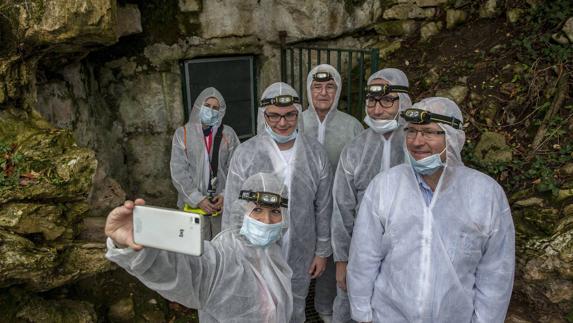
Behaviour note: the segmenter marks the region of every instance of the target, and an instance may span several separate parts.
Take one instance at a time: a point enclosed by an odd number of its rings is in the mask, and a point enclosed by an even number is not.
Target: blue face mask
[[[219,119],[220,112],[216,110],[210,108],[203,105],[200,109],[199,115],[201,120],[201,123],[207,126],[212,126],[216,125]]]
[[[407,156],[412,166],[416,172],[421,175],[430,175],[434,173],[439,169],[444,166],[444,165],[440,157],[441,153],[435,154],[432,155],[419,160],[415,160],[408,151]]]
[[[296,139],[298,133],[298,129],[295,129],[290,135],[286,136],[280,135],[274,132],[271,127],[267,124],[265,122],[265,131],[271,136],[274,141],[280,144]]]
[[[242,227],[240,233],[243,235],[254,245],[262,247],[267,247],[272,243],[280,239],[282,230],[282,222],[274,224],[267,224],[259,221],[249,216],[245,216]]]

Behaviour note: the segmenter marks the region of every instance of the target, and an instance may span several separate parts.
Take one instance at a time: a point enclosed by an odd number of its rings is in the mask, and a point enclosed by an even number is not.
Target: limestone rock
[[[286,31],[289,37],[293,37],[297,39],[311,39],[343,34],[370,25],[372,21],[377,21],[382,12],[380,2],[372,0],[363,1],[360,5],[353,7],[351,12],[346,11],[344,2],[323,0],[317,1],[279,1],[272,1],[244,0],[232,0],[224,2],[214,1],[202,1],[202,8],[199,18],[201,26],[201,37],[206,39],[235,36],[242,37],[255,34],[259,39],[267,41],[278,41],[278,31]]]
[[[387,57],[391,54],[395,52],[399,49],[401,48],[401,42],[397,41],[393,41],[391,42],[382,42],[376,45],[376,47],[378,47],[380,51],[380,59],[383,59]]]
[[[515,202],[516,207],[517,206],[524,207],[528,207],[535,206],[542,207],[543,205],[543,199],[538,197],[530,197],[530,198],[523,200],[522,200]]]
[[[111,321],[116,322],[132,322],[135,316],[133,299],[131,297],[127,297],[119,300],[114,304],[110,307],[108,317]]]
[[[51,272],[56,264],[57,253],[55,249],[51,248],[36,248],[31,241],[20,236],[0,229],[0,287],[6,287],[16,283],[32,281],[40,281],[44,279],[47,272]]]
[[[33,300],[21,308],[16,315],[17,318],[29,322],[66,322],[89,323],[96,323],[98,320],[93,304],[82,301],[76,301],[67,299],[59,300],[45,300],[38,298],[34,298]]]
[[[38,111],[46,118],[55,121],[54,126],[61,128],[65,128],[72,129],[76,119],[73,100],[68,88],[67,87],[65,82],[59,81],[61,82],[51,82],[40,87],[38,95],[39,101],[37,107]]]
[[[145,131],[153,133],[163,133],[168,132],[172,135],[173,125],[183,124],[183,105],[181,101],[181,89],[179,76],[172,73],[155,73],[153,74],[140,74],[133,80],[126,80],[123,85],[123,89],[118,99],[119,111],[121,118],[124,122],[124,131],[128,133],[141,132]]]
[[[80,233],[77,238],[79,240],[91,242],[101,242],[106,241],[107,236],[105,234],[105,227],[106,219],[105,215],[100,217],[88,217],[84,219],[81,225]]]
[[[179,3],[179,9],[183,12],[197,12],[201,10],[202,5],[202,1],[200,0],[179,0],[178,5]]]
[[[558,43],[563,45],[567,45],[569,44],[569,40],[567,36],[562,32],[561,31],[553,34],[552,34],[551,38]]]
[[[479,13],[481,18],[492,18],[498,15],[499,10],[497,0],[487,0],[480,8],[480,9]]]
[[[573,43],[573,17],[570,17],[565,23],[562,29],[562,32],[566,35],[569,40],[569,42]]]
[[[156,205],[167,206],[175,206],[177,194],[171,183],[171,179],[169,171],[169,163],[172,134],[155,135],[140,135],[129,139],[127,143],[127,165],[139,176],[133,177],[131,185],[142,196],[146,196],[148,203]],[[166,188],[170,190],[166,194]]]
[[[68,222],[63,215],[66,209],[64,205],[50,205],[35,203],[9,203],[2,205],[0,212],[0,227],[22,235],[37,233],[41,233],[45,240],[54,240],[63,234],[68,226]]]
[[[523,14],[523,9],[515,8],[508,10],[506,14],[507,18],[508,21],[513,24],[517,23],[519,21]]]
[[[568,204],[570,205],[565,206],[563,210],[563,212],[564,216],[569,217],[573,217],[573,204]]]
[[[421,40],[426,41],[424,40],[428,40],[431,37],[438,34],[441,30],[443,27],[443,23],[441,22],[430,22],[423,25],[422,26],[420,30]]]
[[[438,68],[437,67],[434,67],[430,68],[424,79],[424,82],[426,86],[430,86],[434,84],[438,81],[440,76],[438,72]]]
[[[440,90],[436,92],[436,96],[446,97],[451,99],[459,105],[464,101],[467,96],[468,90],[467,86],[457,85],[448,90]]]
[[[417,6],[422,7],[433,7],[448,3],[448,0],[416,0],[415,3]]]
[[[137,5],[133,4],[128,4],[125,6],[119,6],[117,10],[117,24],[116,28],[117,38],[133,34],[141,33],[143,31],[141,23],[141,14],[139,10]]]
[[[14,287],[7,290],[0,290],[0,321],[5,322],[67,322],[94,323],[98,321],[96,313],[92,304],[84,301],[72,300],[58,297],[57,299],[47,299],[33,294],[23,289]]]
[[[374,28],[378,34],[386,36],[407,36],[413,34],[417,29],[418,25],[415,21],[411,20],[402,20],[398,21],[386,21],[375,25]]]
[[[563,166],[560,170],[563,174],[571,176],[572,174],[573,176],[573,163],[568,163]]]
[[[106,174],[102,167],[98,167],[94,177],[92,190],[89,195],[90,213],[91,216],[104,216],[115,207],[123,203],[126,199],[126,193],[118,182],[114,179]]]
[[[398,4],[384,11],[383,16],[384,19],[395,19],[399,20],[412,19],[419,19],[430,18],[436,15],[436,10],[433,8],[422,8],[417,6],[413,4]]]
[[[48,4],[40,2],[29,2],[29,10],[24,10],[20,21],[27,21],[32,23],[26,31],[25,39],[38,45],[49,45],[67,43],[71,43],[80,45],[89,43],[93,46],[94,42],[103,45],[111,45],[117,41],[115,28],[116,22],[117,5],[115,0],[74,1],[55,0]]]
[[[509,163],[512,159],[512,151],[505,141],[505,137],[501,134],[493,132],[484,132],[481,136],[479,141],[474,150],[474,155],[477,161],[482,165],[486,165],[498,163]]]
[[[468,15],[466,11],[455,9],[450,9],[446,11],[446,29],[450,29],[466,21]]]
[[[115,265],[108,261],[105,257],[106,247],[104,242],[98,243],[83,243],[77,242],[65,246],[65,252],[60,251],[61,253],[56,263],[59,267],[55,270],[51,271],[44,271],[44,276],[40,279],[32,279],[25,282],[28,289],[38,291],[44,291],[59,287],[96,274],[109,271],[115,268]]]
[[[91,187],[92,178],[97,164],[93,151],[75,146],[70,132],[66,130],[43,128],[50,126],[43,119],[33,122],[17,118],[8,111],[2,111],[0,115],[0,143],[5,143],[17,148],[19,159],[16,168],[22,171],[20,176],[14,184],[10,191],[10,187],[0,188],[0,204],[10,201],[37,199],[63,199],[78,200],[86,197]]]
[[[494,124],[495,118],[499,109],[498,104],[497,106],[496,102],[490,101],[488,101],[481,105],[484,107],[479,111],[480,117],[483,118],[488,126],[493,126]]]
[[[569,198],[573,196],[573,189],[563,189],[559,190],[557,199],[558,201],[562,201]]]

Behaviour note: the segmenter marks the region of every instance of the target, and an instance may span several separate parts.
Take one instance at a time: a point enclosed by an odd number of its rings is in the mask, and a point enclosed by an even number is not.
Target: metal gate
[[[335,67],[341,75],[343,89],[339,103],[339,109],[348,113],[361,120],[364,116],[365,87],[368,76],[378,70],[379,49],[349,49],[335,48],[307,47],[296,45],[288,45],[283,43],[281,47],[281,80],[293,86],[298,92],[302,99],[303,107],[307,107],[308,97],[306,93],[306,78],[310,70],[317,65],[324,63],[329,64]],[[369,70],[370,74],[365,73]]]

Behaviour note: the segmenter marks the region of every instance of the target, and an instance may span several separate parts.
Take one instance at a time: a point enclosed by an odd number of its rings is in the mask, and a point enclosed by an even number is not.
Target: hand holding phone
[[[203,251],[203,240],[201,227],[204,217],[200,214],[185,212],[179,210],[139,205],[133,209],[133,235],[135,244],[196,256],[202,255]]]
[[[133,229],[133,210],[136,205],[144,205],[145,201],[142,199],[136,199],[135,203],[131,201],[125,201],[123,205],[112,210],[106,219],[105,234],[112,239],[117,246],[125,246],[130,247],[135,250],[140,250],[144,247],[134,242]]]

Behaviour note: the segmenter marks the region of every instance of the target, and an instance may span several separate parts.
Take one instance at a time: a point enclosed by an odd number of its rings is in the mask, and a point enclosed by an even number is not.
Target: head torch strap
[[[241,190],[240,192],[239,199],[249,201],[259,205],[275,207],[279,207],[288,208],[288,199],[281,196],[277,194],[268,192],[254,192],[246,190]]]
[[[368,85],[365,90],[366,90],[368,96],[372,96],[385,95],[392,92],[401,93],[405,93],[407,94],[409,90],[409,87],[405,86],[395,85],[381,84],[379,85]]]
[[[446,124],[451,126],[457,129],[462,129],[462,122],[458,119],[454,117],[450,117],[439,114],[433,113],[425,110],[417,109],[408,109],[402,112],[401,111],[401,116],[408,122],[416,124],[426,124],[432,122],[436,122]]]
[[[296,103],[300,104],[301,102],[299,98],[294,96],[288,95],[280,95],[273,98],[269,98],[263,99],[260,102],[261,107],[268,106],[268,105],[285,106],[289,106]]]

